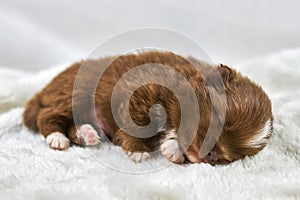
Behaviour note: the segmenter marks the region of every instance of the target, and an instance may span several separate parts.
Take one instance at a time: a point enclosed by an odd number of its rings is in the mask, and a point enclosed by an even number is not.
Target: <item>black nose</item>
[[[207,163],[213,163],[218,160],[218,157],[217,152],[213,151],[210,151],[202,160],[202,162]]]

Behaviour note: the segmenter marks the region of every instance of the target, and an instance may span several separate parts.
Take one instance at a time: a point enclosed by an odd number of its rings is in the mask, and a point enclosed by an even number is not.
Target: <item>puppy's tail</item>
[[[37,125],[37,120],[38,114],[41,108],[41,105],[40,100],[38,96],[36,96],[29,101],[28,101],[25,107],[25,110],[23,114],[23,123],[31,130],[38,133],[39,129]]]

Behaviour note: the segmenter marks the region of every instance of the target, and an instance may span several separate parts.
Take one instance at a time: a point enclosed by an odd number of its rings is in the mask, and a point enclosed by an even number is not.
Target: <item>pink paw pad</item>
[[[96,130],[89,124],[84,124],[78,129],[77,134],[78,138],[87,146],[92,146],[96,145],[100,142],[98,134]]]

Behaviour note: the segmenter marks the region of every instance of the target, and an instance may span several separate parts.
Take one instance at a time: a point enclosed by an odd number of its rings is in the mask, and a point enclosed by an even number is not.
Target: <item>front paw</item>
[[[127,154],[131,160],[137,163],[147,160],[152,157],[151,156],[148,152],[127,152]]]
[[[181,164],[184,163],[185,159],[185,158],[181,149],[180,148],[178,140],[175,138],[171,138],[173,139],[167,139],[163,141],[160,147],[160,150],[163,156],[167,158],[170,161],[177,164]]]

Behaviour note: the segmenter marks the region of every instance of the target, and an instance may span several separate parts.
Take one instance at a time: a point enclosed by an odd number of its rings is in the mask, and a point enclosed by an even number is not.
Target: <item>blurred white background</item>
[[[120,0],[116,1],[110,0],[93,1],[75,0],[53,0],[49,1],[33,0],[24,1],[20,0],[0,0],[0,65],[31,70],[46,68],[66,62],[75,61],[86,57],[91,51],[108,38],[121,32],[143,27],[158,27],[172,29],[191,37],[203,47],[214,62],[221,62],[231,65],[237,64],[248,59],[281,50],[300,46],[300,27],[299,23],[300,15],[300,1],[294,0],[277,1],[273,0],[262,0],[242,1],[236,0],[218,1],[214,0],[208,1],[140,0]]]

